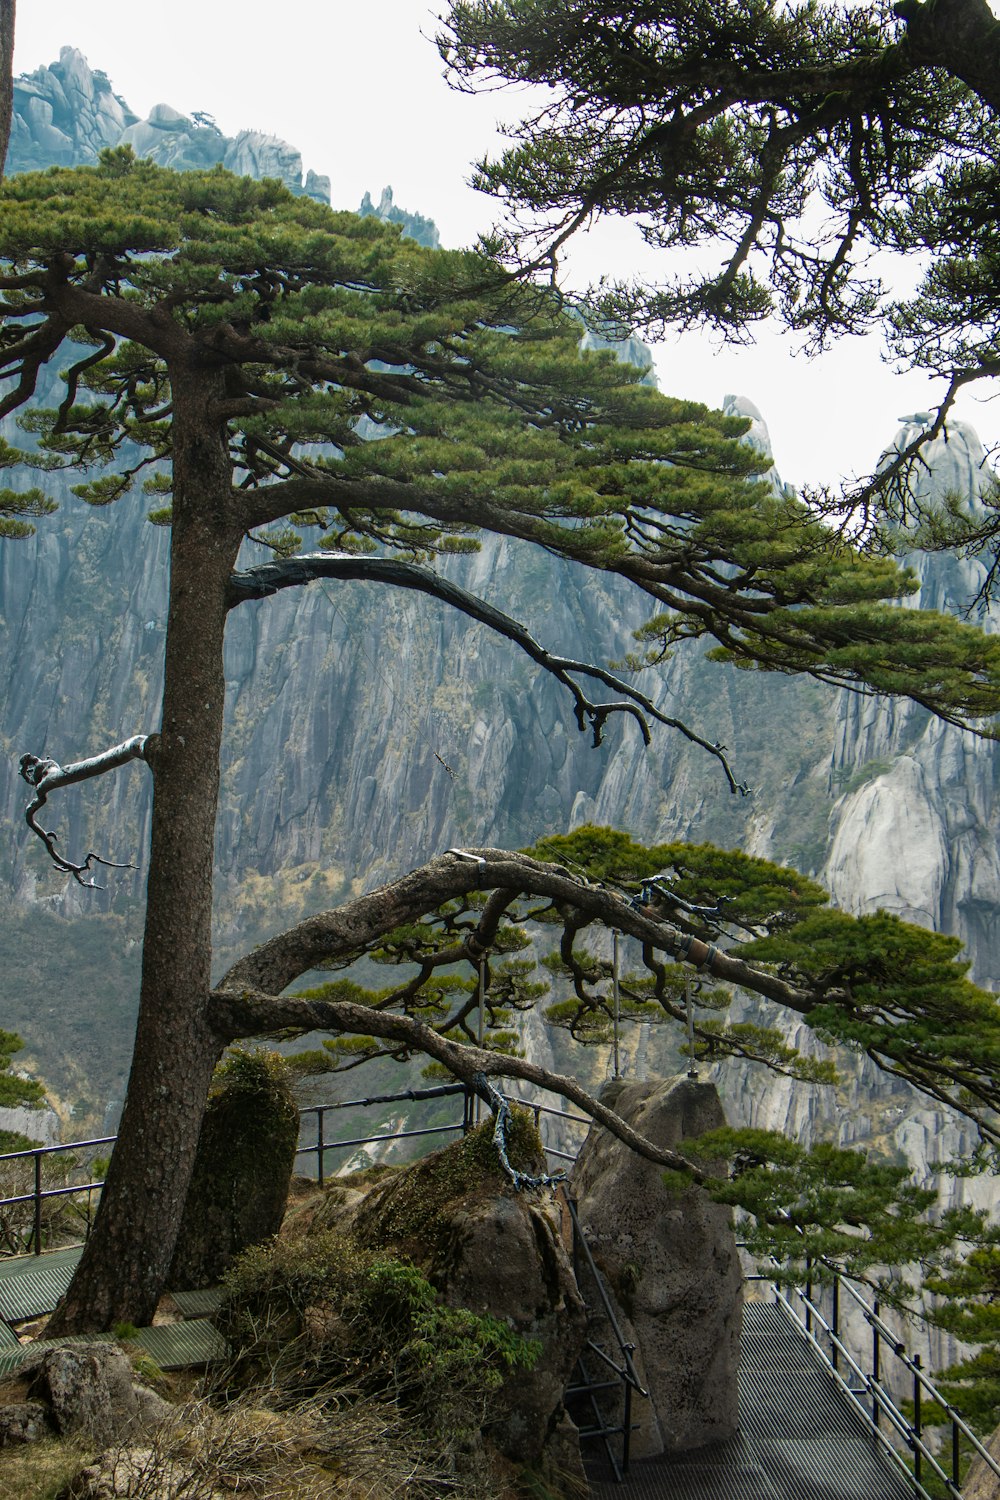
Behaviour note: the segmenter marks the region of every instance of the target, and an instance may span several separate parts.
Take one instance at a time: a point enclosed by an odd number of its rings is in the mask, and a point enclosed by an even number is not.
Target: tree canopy
[[[23,407],[34,393],[41,367],[76,342],[60,407],[20,418],[39,437],[41,452],[2,450],[0,461],[116,468],[83,481],[76,492],[93,505],[106,505],[126,494],[135,480],[166,501],[184,458],[178,447],[177,379],[188,368],[212,387],[208,417],[225,438],[219,452],[234,531],[262,536],[281,555],[295,550],[308,527],[328,554],[364,554],[381,546],[417,560],[474,547],[477,526],[519,538],[636,583],[657,611],[646,633],[656,659],[682,639],[704,639],[732,662],[809,673],[821,680],[909,695],[962,723],[992,712],[998,678],[996,644],[953,621],[884,605],[916,587],[913,578],[887,561],[860,558],[810,519],[802,504],[756,479],[767,465],[738,439],[744,423],[656,393],[609,353],[579,356],[580,322],[545,292],[512,281],[479,255],[424,250],[374,219],[336,213],[273,184],[236,179],[222,172],[178,174],[133,159],[128,148],[106,153],[99,167],[21,175],[4,185],[2,375],[9,381],[0,416]],[[0,507],[17,533],[47,504],[42,490],[0,492]],[[267,577],[265,593],[303,578],[278,566]],[[161,503],[151,518],[166,523],[173,512]]]
[[[475,182],[501,200],[508,218],[496,243],[520,263],[545,264],[573,230],[597,215],[624,215],[636,220],[648,242],[668,250],[699,249],[697,270],[687,255],[655,285],[609,283],[597,301],[606,315],[653,331],[707,322],[734,338],[745,338],[756,321],[774,314],[814,352],[839,334],[881,327],[893,356],[943,379],[940,407],[924,438],[938,435],[959,389],[999,374],[996,209],[1000,152],[1000,24],[985,0],[900,0],[899,4],[696,0],[629,0],[610,6],[584,0],[462,0],[452,6],[438,44],[459,87],[472,89],[510,83],[542,85],[542,100],[514,131],[509,150],[478,165]],[[907,505],[919,442],[855,496],[865,502],[877,489],[896,516]],[[915,293],[900,298],[888,284],[884,250],[913,256],[922,276]]]

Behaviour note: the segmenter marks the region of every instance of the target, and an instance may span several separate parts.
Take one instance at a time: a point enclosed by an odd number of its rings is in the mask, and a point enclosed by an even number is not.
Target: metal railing
[[[572,1250],[574,1277],[582,1291],[581,1255],[585,1263],[613,1339],[617,1345],[621,1363],[588,1336],[585,1347],[612,1372],[613,1378],[598,1382],[589,1377],[582,1355],[578,1363],[585,1378],[566,1392],[567,1399],[577,1394],[589,1397],[597,1426],[579,1428],[580,1439],[598,1438],[602,1441],[616,1481],[620,1484],[629,1467],[632,1424],[632,1392],[648,1399],[648,1392],[642,1385],[633,1361],[635,1345],[625,1339],[601,1274],[595,1262],[578,1217],[575,1200],[563,1193],[573,1228]],[[608,1422],[602,1415],[596,1398],[597,1392],[620,1388],[622,1402],[622,1422]],[[619,1463],[609,1441],[616,1435],[622,1438],[622,1456]]]
[[[316,1180],[321,1187],[326,1182],[325,1157],[328,1151],[352,1148],[391,1140],[468,1132],[472,1124],[474,1095],[471,1089],[460,1082],[429,1088],[300,1108],[300,1120],[311,1114],[316,1115],[316,1136],[314,1144],[297,1148],[296,1156],[314,1155],[316,1159]],[[326,1115],[340,1111],[401,1102],[425,1101],[460,1094],[463,1099],[462,1121],[427,1128],[380,1132],[372,1135],[332,1141],[325,1138]]]
[[[31,1229],[26,1248],[34,1245],[34,1255],[42,1254],[43,1224],[43,1206],[48,1200],[78,1196],[88,1194],[103,1187],[103,1178],[47,1187],[43,1183],[43,1164],[61,1155],[71,1154],[75,1156],[88,1149],[114,1145],[117,1137],[109,1136],[44,1147],[36,1147],[14,1152],[0,1154],[0,1165],[22,1161],[31,1163],[32,1189],[27,1192],[0,1198],[0,1210],[12,1208],[22,1204],[32,1204]],[[88,1213],[84,1229],[89,1233],[90,1222]]]
[[[472,1127],[477,1096],[471,1088],[461,1082],[302,1108],[299,1117],[316,1116],[314,1143],[298,1147],[296,1157],[315,1157],[315,1178],[321,1187],[327,1178],[326,1160],[328,1153],[398,1140],[464,1134]],[[23,1246],[6,1252],[42,1254],[45,1234],[44,1205],[50,1200],[88,1195],[102,1188],[104,1179],[84,1171],[85,1180],[51,1186],[44,1185],[44,1163],[59,1157],[73,1157],[100,1147],[114,1148],[116,1135],[0,1154],[0,1164],[23,1162],[31,1164],[31,1187],[27,1191],[0,1198],[0,1211],[31,1204],[30,1227]],[[423,1102],[450,1096],[462,1097],[462,1115],[452,1123],[419,1128],[386,1130],[345,1139],[327,1139],[326,1116],[347,1109],[369,1108],[385,1104]],[[539,1129],[544,1115],[589,1127],[590,1119],[539,1103],[514,1099],[510,1102],[530,1109]],[[547,1155],[572,1162],[576,1155],[546,1147]],[[89,1211],[83,1223],[83,1239],[90,1233]]]
[[[1000,1479],[1000,1464],[924,1371],[920,1354],[910,1354],[896,1332],[883,1320],[878,1298],[870,1305],[854,1285],[844,1277],[836,1276],[830,1281],[831,1309],[828,1317],[814,1295],[810,1264],[807,1260],[805,1286],[791,1288],[774,1281],[765,1271],[746,1279],[771,1283],[774,1294],[889,1456],[905,1476],[918,1500],[940,1500],[940,1487],[952,1500],[961,1500],[962,1440]],[[843,1294],[857,1307],[871,1332],[870,1369],[865,1369],[861,1357],[844,1342],[841,1318]],[[911,1388],[912,1419],[883,1383],[883,1353],[890,1355],[906,1372],[906,1382]],[[947,1430],[947,1437],[940,1449],[927,1441],[924,1418],[926,1397],[935,1405],[933,1428]],[[926,1488],[924,1480],[940,1486],[936,1495]]]

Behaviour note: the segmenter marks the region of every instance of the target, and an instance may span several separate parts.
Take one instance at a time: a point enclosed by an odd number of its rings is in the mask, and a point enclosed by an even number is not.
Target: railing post
[[[960,1433],[957,1421],[953,1417],[952,1422],[952,1481],[956,1494],[960,1489]]]
[[[914,1417],[913,1429],[914,1433],[914,1477],[918,1484],[921,1480],[922,1464],[922,1454],[920,1446],[922,1435],[922,1413],[921,1408],[922,1386],[920,1378],[921,1357],[918,1352],[914,1357],[913,1397]]]
[[[628,1471],[630,1458],[632,1389],[631,1384],[627,1379],[623,1379],[624,1397],[623,1439],[622,1462],[621,1466],[623,1474]]]
[[[807,1258],[805,1263],[806,1273],[805,1293],[806,1299],[805,1316],[806,1333],[812,1334],[812,1282],[811,1278],[812,1266],[812,1258]]]
[[[878,1387],[880,1383],[880,1334],[877,1325],[872,1323],[873,1341],[872,1372],[872,1408],[873,1422],[877,1433],[880,1428],[880,1404],[878,1394]],[[873,1305],[874,1317],[878,1319],[880,1312],[880,1303],[877,1296]]]
[[[834,1340],[831,1346],[831,1360],[834,1372],[838,1372],[839,1362],[839,1350],[837,1344],[840,1334],[840,1279],[837,1275],[833,1280],[832,1297],[832,1329]]]
[[[42,1166],[41,1151],[36,1151],[34,1157],[34,1182],[33,1227],[34,1253],[39,1256],[42,1252]]]
[[[325,1152],[324,1129],[324,1119],[325,1111],[322,1105],[317,1110],[317,1143],[316,1147],[318,1166],[317,1178],[319,1187],[324,1187],[324,1156]]]

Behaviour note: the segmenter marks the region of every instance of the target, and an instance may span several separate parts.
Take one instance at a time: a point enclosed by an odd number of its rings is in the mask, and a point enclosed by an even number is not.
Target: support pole
[[[478,1046],[482,1049],[484,1041],[485,981],[485,972],[486,960],[484,954],[479,961],[478,1002],[478,1014],[477,1037]],[[479,1124],[481,1118],[482,1100],[477,1092],[475,1099],[475,1123]]]
[[[698,1071],[696,1063],[693,1007],[690,978],[685,982],[685,1000],[689,1054],[688,1078],[693,1079],[698,1078]]]
[[[620,1007],[619,932],[615,929],[612,934],[613,938],[613,1075],[615,1080],[620,1079]]]

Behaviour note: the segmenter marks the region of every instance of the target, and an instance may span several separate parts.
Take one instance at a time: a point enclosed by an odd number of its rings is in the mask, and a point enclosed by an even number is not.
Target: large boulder
[[[1000,1478],[982,1456],[976,1453],[969,1468],[962,1490],[963,1500],[1000,1500]],[[997,1428],[985,1442],[986,1449],[995,1463],[1000,1463],[1000,1428]]]
[[[276,1053],[235,1051],[216,1073],[200,1135],[196,1160],[168,1284],[175,1290],[203,1288],[217,1283],[238,1253],[277,1234],[286,1208],[298,1139],[299,1119],[283,1060]]]
[[[171,1409],[156,1393],[136,1382],[128,1359],[120,1348],[106,1341],[60,1346],[27,1357],[18,1373],[27,1383],[28,1400],[21,1409],[35,1414],[31,1432],[25,1432],[20,1441],[43,1435],[49,1425],[60,1435],[80,1434],[97,1444],[121,1443],[140,1433],[157,1429],[167,1418]]]
[[[635,1457],[692,1449],[733,1436],[739,1423],[737,1379],[743,1300],[740,1260],[727,1209],[713,1203],[702,1189],[666,1186],[662,1169],[634,1153],[600,1127],[593,1126],[573,1170],[571,1186],[586,1239],[606,1283],[625,1339],[635,1345],[634,1361],[651,1400],[633,1404],[633,1418],[640,1424],[631,1441]],[[616,1082],[606,1086],[601,1099],[655,1145],[669,1148],[727,1123],[714,1085],[685,1077],[655,1082]],[[592,1334],[618,1359],[618,1352],[602,1313],[591,1311]]]
[[[447,1306],[494,1317],[540,1346],[533,1368],[519,1371],[507,1381],[483,1430],[501,1453],[542,1471],[560,1469],[565,1486],[567,1468],[583,1480],[575,1431],[567,1422],[561,1401],[584,1340],[586,1317],[569,1256],[561,1238],[561,1216],[549,1190],[516,1191],[501,1171],[491,1142],[491,1122],[453,1145],[377,1182],[359,1204],[342,1204],[351,1237],[363,1246],[406,1256],[419,1266]],[[536,1133],[522,1115],[510,1150],[518,1168],[545,1172]]]

